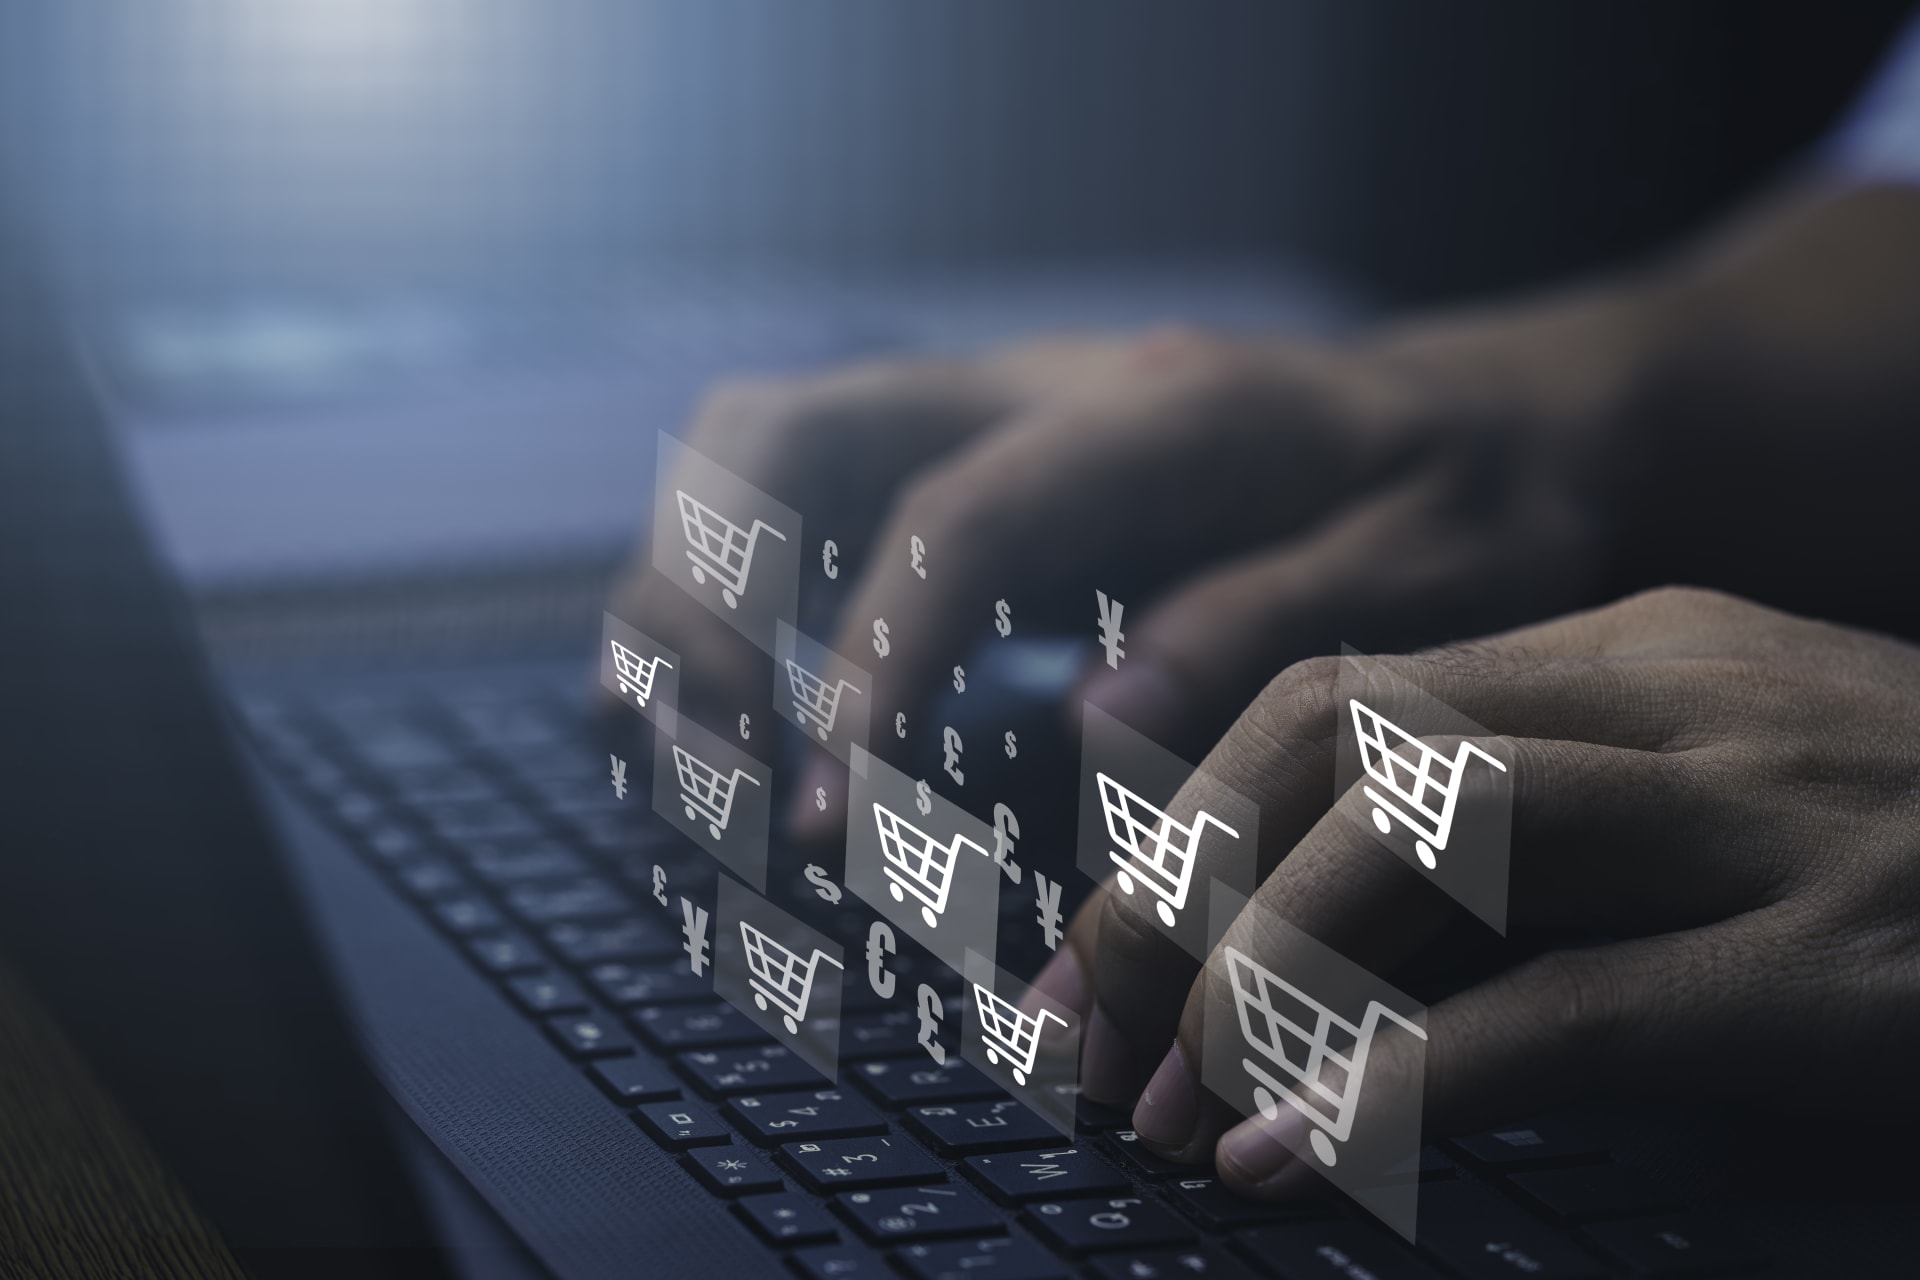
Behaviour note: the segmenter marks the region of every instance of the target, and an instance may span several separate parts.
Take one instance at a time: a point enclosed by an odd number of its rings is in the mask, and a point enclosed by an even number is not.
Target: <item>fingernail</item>
[[[1292,1106],[1282,1106],[1277,1118],[1254,1117],[1237,1126],[1221,1138],[1215,1154],[1222,1173],[1248,1191],[1255,1191],[1272,1182],[1297,1160],[1293,1148],[1307,1142],[1309,1122]]]
[[[1198,1100],[1193,1079],[1180,1046],[1176,1042],[1149,1082],[1133,1114],[1134,1128],[1140,1139],[1174,1152],[1184,1148],[1191,1139],[1196,1121]]]
[[[1083,968],[1076,954],[1070,948],[1059,951],[1043,968],[1030,985],[1033,989],[1043,995],[1084,1015],[1090,1003],[1090,994]]]
[[[799,839],[814,839],[830,833],[838,820],[844,805],[844,777],[833,761],[823,756],[813,756],[804,766],[787,814],[787,826],[790,833]]]
[[[1148,659],[1124,666],[1115,673],[1102,672],[1087,682],[1085,698],[1141,733],[1161,732],[1177,720],[1185,703],[1180,689],[1160,666]]]
[[[1136,1079],[1124,1037],[1096,1001],[1086,1022],[1083,1040],[1081,1080],[1082,1093],[1092,1101],[1113,1107],[1128,1108],[1135,1100]]]

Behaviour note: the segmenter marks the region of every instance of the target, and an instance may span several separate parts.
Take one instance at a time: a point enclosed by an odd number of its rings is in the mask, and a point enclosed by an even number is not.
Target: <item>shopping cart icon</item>
[[[640,708],[644,709],[651,694],[657,672],[662,666],[671,670],[673,665],[660,656],[644,660],[617,640],[609,640],[618,684],[621,693],[634,696]]]
[[[789,658],[786,662],[797,720],[803,729],[811,723],[819,739],[825,742],[832,731],[842,695],[849,690],[857,694],[862,692],[843,678],[830,687],[821,678]]]
[[[1175,913],[1184,908],[1202,835],[1209,823],[1237,840],[1238,832],[1203,810],[1190,826],[1182,824],[1105,773],[1095,775],[1110,837],[1123,852],[1110,851],[1110,858],[1120,869],[1115,878],[1123,892],[1132,895],[1136,883],[1158,898],[1157,913],[1168,928],[1175,924]]]
[[[758,786],[759,782],[743,769],[736,768],[729,777],[676,745],[673,749],[676,770],[687,818],[697,821],[704,819],[713,838],[718,840],[727,826],[738,783],[743,779]]]
[[[1041,1034],[1048,1018],[1065,1028],[1068,1022],[1050,1010],[1044,1009],[1036,1016],[1025,1015],[1016,1005],[999,997],[978,981],[974,985],[975,1002],[981,1022],[982,1036],[989,1063],[997,1064],[1004,1054],[1016,1083],[1024,1086],[1037,1058]]]
[[[893,898],[902,903],[909,893],[921,904],[921,914],[929,928],[936,928],[947,905],[959,851],[963,846],[991,859],[991,852],[959,832],[945,845],[876,801],[873,805],[885,865],[882,869]]]
[[[805,960],[747,921],[741,920],[740,926],[750,977],[749,983],[757,1007],[765,1011],[771,1004],[780,1011],[783,1023],[790,1034],[797,1032],[806,1015],[818,966],[822,960],[836,968],[845,966],[818,948]]]
[[[696,583],[704,583],[709,572],[721,586],[723,599],[730,608],[737,607],[740,596],[744,594],[756,543],[761,532],[768,532],[785,542],[786,536],[769,523],[756,519],[750,529],[744,529],[681,489],[676,491],[685,534],[691,548],[687,553],[692,565],[692,575]]]
[[[1436,852],[1446,847],[1460,793],[1464,766],[1470,756],[1478,756],[1503,773],[1507,766],[1473,743],[1461,742],[1452,760],[1409,734],[1354,698],[1350,702],[1363,767],[1369,776],[1392,793],[1393,800],[1365,785],[1362,792],[1376,805],[1370,816],[1382,835],[1391,831],[1390,814],[1416,835],[1415,852],[1429,870],[1437,868]],[[1412,758],[1400,753],[1409,745],[1416,751]],[[1430,796],[1439,793],[1439,807],[1435,809]]]
[[[1242,1066],[1255,1079],[1254,1101],[1266,1120],[1277,1120],[1282,1099],[1318,1127],[1309,1135],[1311,1148],[1326,1166],[1336,1164],[1336,1142],[1345,1142],[1351,1133],[1371,1045],[1380,1020],[1386,1017],[1425,1041],[1426,1031],[1378,1001],[1370,1001],[1359,1025],[1347,1020],[1230,945],[1225,952],[1240,1028],[1248,1046],[1307,1092],[1282,1082],[1256,1061],[1243,1057]],[[1312,1016],[1311,1030],[1288,1016],[1281,1007]],[[1336,1029],[1349,1047],[1345,1053],[1332,1042]]]

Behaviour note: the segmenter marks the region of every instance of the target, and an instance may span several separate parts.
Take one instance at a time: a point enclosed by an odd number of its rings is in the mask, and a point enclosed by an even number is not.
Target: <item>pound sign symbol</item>
[[[928,1053],[938,1065],[944,1066],[946,1061],[946,1050],[934,1037],[942,1017],[942,1012],[939,994],[929,985],[923,983],[919,986],[917,994],[920,1023],[918,1042]]]
[[[944,769],[957,785],[964,785],[964,776],[959,767],[959,758],[963,748],[960,736],[953,726],[945,726],[944,735],[945,758]]]
[[[653,896],[663,906],[670,906],[666,890],[666,876],[663,866],[655,864],[652,870]]]
[[[1014,840],[1020,836],[1020,828],[1014,813],[1003,801],[995,804],[994,817],[995,845],[994,860],[1004,871],[1011,882],[1017,885],[1021,882],[1022,870],[1012,859]]]
[[[910,538],[911,569],[923,579],[927,578],[923,562],[926,551],[925,544],[919,536],[915,535]]]

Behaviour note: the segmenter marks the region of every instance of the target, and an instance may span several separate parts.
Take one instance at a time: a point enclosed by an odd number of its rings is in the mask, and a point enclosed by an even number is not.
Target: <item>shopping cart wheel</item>
[[[756,1007],[764,1011],[768,1008],[765,996],[756,992],[754,998]]]
[[[690,805],[685,807],[685,811],[686,815],[689,820],[697,820],[698,815],[695,809]]]
[[[1011,1071],[1017,1085],[1023,1086],[1027,1083],[1026,1075],[1024,1072],[1016,1068]]]
[[[1335,1165],[1337,1152],[1332,1142],[1325,1133],[1316,1129],[1310,1136],[1309,1140],[1313,1150],[1323,1163],[1328,1166]]]
[[[703,569],[697,563],[691,567],[691,573],[696,584],[703,584],[706,579],[706,575]]]
[[[1430,846],[1424,841],[1416,841],[1415,849],[1421,863],[1430,870],[1436,869],[1437,863],[1436,855]]]
[[[1117,882],[1124,893],[1131,895],[1134,891],[1134,883],[1128,872],[1120,871],[1115,874]]]
[[[1391,829],[1390,819],[1382,809],[1374,808],[1371,815],[1374,825],[1383,834],[1389,833]]]
[[[783,1016],[783,1023],[789,1034],[797,1034],[798,1025],[795,1019],[790,1015]]]
[[[939,921],[939,917],[935,914],[931,908],[923,906],[921,913],[929,929],[937,928]]]
[[[985,1051],[990,1064],[997,1064],[999,1060],[999,1056],[996,1050],[989,1048]]]
[[[722,830],[717,824],[709,823],[708,829],[713,839],[718,840],[722,838]]]
[[[1175,913],[1169,904],[1163,901],[1157,904],[1157,912],[1163,922],[1167,927],[1172,928],[1175,924]]]
[[[904,902],[904,889],[897,883],[893,883],[889,885],[891,895],[896,902]]]
[[[738,601],[738,597],[732,589],[723,588],[722,595],[725,602],[729,608],[737,608]]]
[[[825,742],[829,739],[829,733],[823,728],[816,727],[815,731],[820,741]]]
[[[1253,1096],[1257,1107],[1264,1118],[1270,1122],[1277,1121],[1279,1114],[1278,1103],[1272,1094],[1265,1088],[1256,1086]]]

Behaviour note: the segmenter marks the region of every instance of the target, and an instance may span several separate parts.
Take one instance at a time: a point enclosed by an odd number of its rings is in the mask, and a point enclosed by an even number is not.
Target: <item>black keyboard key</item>
[[[447,767],[407,768],[382,772],[381,781],[391,793],[407,806],[455,805],[499,801],[499,791],[489,779],[468,767]]]
[[[823,1194],[885,1186],[942,1181],[944,1172],[939,1164],[904,1137],[883,1135],[814,1142],[795,1142],[780,1149],[782,1157],[809,1187]]]
[[[1097,1134],[1119,1129],[1132,1127],[1132,1111],[1108,1107],[1080,1096],[1075,1099],[1076,1132],[1087,1134]]]
[[[488,973],[498,976],[529,972],[546,967],[546,958],[531,941],[517,934],[505,933],[467,940],[467,949],[477,964]]]
[[[541,834],[532,819],[517,807],[503,802],[491,802],[421,805],[417,811],[433,833],[445,841],[457,843],[483,838],[529,837]]]
[[[499,930],[505,927],[505,922],[495,908],[484,899],[472,896],[460,896],[436,901],[431,906],[432,913],[446,929],[457,934],[474,934]]]
[[[547,1019],[544,1024],[550,1037],[571,1056],[578,1058],[606,1057],[632,1053],[636,1046],[632,1038],[617,1020],[604,1015],[586,1013],[561,1015]]]
[[[801,1249],[789,1255],[789,1262],[804,1280],[897,1280],[895,1274],[877,1253],[857,1244],[833,1244]]]
[[[905,1115],[908,1129],[929,1142],[940,1154],[952,1156],[983,1153],[1057,1143],[1059,1134],[1051,1125],[1020,1102],[1006,1097],[997,1100],[910,1108]]]
[[[639,1005],[680,1003],[710,1000],[713,994],[711,976],[694,976],[686,965],[641,968],[626,963],[610,962],[593,966],[587,973],[587,978],[595,990],[607,1003],[623,1007]]]
[[[1251,1280],[1254,1273],[1222,1251],[1203,1245],[1180,1249],[1133,1251],[1104,1255],[1094,1259],[1091,1265],[1092,1275],[1100,1280]]]
[[[1761,1262],[1761,1254],[1732,1238],[1730,1232],[1678,1216],[1651,1220],[1597,1224],[1586,1228],[1585,1235],[1607,1255],[1637,1275],[1667,1277],[1746,1271]]]
[[[891,1010],[882,1013],[843,1017],[842,1051],[848,1058],[863,1059],[918,1056],[930,1065],[935,1065],[918,1042],[919,1018],[916,1010]]]
[[[1116,1130],[1107,1135],[1106,1145],[1122,1168],[1143,1181],[1160,1182],[1182,1177],[1190,1177],[1203,1170],[1203,1166],[1182,1164],[1169,1160],[1147,1149],[1139,1140],[1135,1131],[1129,1128]]]
[[[682,1053],[678,1058],[682,1071],[689,1076],[700,1091],[710,1097],[726,1097],[749,1092],[757,1093],[807,1088],[825,1088],[831,1083],[785,1046],[774,1044],[727,1050],[705,1050]]]
[[[732,1143],[732,1135],[721,1122],[699,1104],[684,1102],[659,1102],[641,1106],[635,1113],[636,1121],[661,1145],[677,1151],[696,1147]]]
[[[477,694],[472,697],[449,698],[444,709],[452,727],[463,740],[481,746],[515,745],[522,746],[540,746],[565,742],[561,727],[543,704],[523,698],[501,698]]]
[[[664,1052],[719,1048],[768,1042],[772,1039],[764,1030],[731,1005],[716,1001],[701,1004],[642,1008],[630,1015],[633,1024],[650,1044]]]
[[[586,994],[571,978],[557,972],[534,972],[513,977],[507,983],[508,989],[519,1006],[527,1012],[539,1015],[586,1010],[590,1006]]]
[[[1068,1148],[972,1157],[963,1162],[963,1170],[1005,1204],[1078,1196],[1115,1195],[1131,1190],[1130,1179],[1086,1148]]]
[[[1449,1145],[1456,1151],[1482,1167],[1503,1172],[1516,1169],[1604,1160],[1608,1155],[1607,1148],[1565,1122],[1550,1121],[1542,1123],[1515,1125],[1452,1140]]]
[[[839,1235],[836,1222],[812,1197],[791,1193],[747,1196],[736,1203],[735,1208],[763,1238],[775,1245],[781,1247],[833,1240]]]
[[[856,1063],[847,1073],[883,1106],[902,1107],[918,1104],[944,1103],[998,1096],[1004,1093],[1000,1086],[971,1065],[950,1054],[947,1066],[937,1066],[929,1059]]]
[[[868,1240],[885,1245],[904,1240],[1005,1233],[1006,1225],[1000,1212],[969,1188],[949,1184],[852,1192],[838,1196],[836,1204]]]
[[[1635,1171],[1616,1164],[1600,1164],[1516,1174],[1507,1181],[1520,1195],[1560,1221],[1576,1223],[1631,1216],[1643,1216],[1680,1208],[1680,1200]]]
[[[1068,1273],[1061,1262],[1031,1241],[1013,1235],[946,1243],[916,1244],[905,1247],[896,1255],[908,1274],[918,1280],[1056,1280]]]
[[[364,830],[360,835],[368,850],[383,862],[398,863],[415,859],[423,853],[424,846],[419,838],[406,828],[391,824],[382,824]]]
[[[1507,1201],[1476,1185],[1455,1181],[1423,1185],[1419,1199],[1419,1243],[1445,1263],[1475,1280],[1501,1280],[1508,1277],[1530,1277],[1534,1280],[1578,1280],[1605,1275],[1605,1269],[1593,1257]]]
[[[357,790],[336,791],[325,798],[327,809],[338,822],[353,830],[362,832],[387,823],[391,820],[387,806],[371,795]]]
[[[659,960],[668,958],[680,950],[678,937],[662,922],[641,917],[633,917],[605,924],[562,923],[545,930],[544,937],[567,964],[577,967],[584,967],[608,961]]]
[[[477,878],[496,888],[577,877],[588,871],[585,862],[576,854],[557,842],[537,840],[514,843],[506,849],[491,847],[470,857],[469,868]]]
[[[852,1094],[832,1089],[734,1097],[726,1110],[752,1141],[767,1145],[886,1132],[886,1124],[882,1116],[867,1103]]]
[[[618,1101],[629,1104],[653,1102],[678,1098],[681,1093],[680,1083],[664,1065],[651,1058],[639,1055],[598,1061],[589,1066],[588,1073],[601,1088]]]
[[[1059,1249],[1077,1254],[1123,1248],[1136,1250],[1180,1245],[1196,1240],[1196,1233],[1190,1224],[1159,1204],[1135,1197],[1036,1202],[1028,1207],[1029,1220],[1039,1237]]]
[[[717,1195],[727,1196],[755,1194],[781,1190],[785,1186],[782,1177],[761,1154],[743,1146],[731,1145],[698,1148],[683,1157],[683,1161],[701,1183]]]
[[[1170,1202],[1178,1209],[1209,1230],[1222,1231],[1263,1224],[1309,1220],[1329,1216],[1333,1211],[1332,1200],[1323,1197],[1277,1204],[1252,1200],[1234,1193],[1212,1175],[1176,1179],[1162,1186]]]
[[[605,921],[622,915],[632,910],[632,902],[625,892],[598,878],[588,877],[556,885],[520,885],[508,891],[506,897],[508,909],[525,923],[537,927],[569,922]]]
[[[1407,1249],[1388,1229],[1369,1222],[1336,1222],[1260,1227],[1235,1237],[1246,1256],[1266,1272],[1293,1280],[1350,1280],[1363,1276],[1376,1280],[1441,1280],[1440,1273]]]
[[[395,873],[406,891],[416,897],[429,899],[457,893],[467,888],[466,882],[453,867],[442,861],[428,859],[401,864]]]

